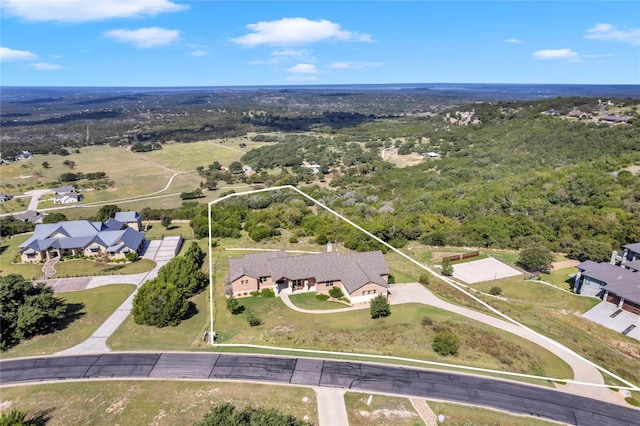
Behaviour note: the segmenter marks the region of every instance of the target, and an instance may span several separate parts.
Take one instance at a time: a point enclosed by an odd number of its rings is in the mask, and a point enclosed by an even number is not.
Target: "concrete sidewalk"
[[[345,389],[322,387],[314,387],[317,396],[318,416],[320,426],[349,426],[347,412],[344,399]]]

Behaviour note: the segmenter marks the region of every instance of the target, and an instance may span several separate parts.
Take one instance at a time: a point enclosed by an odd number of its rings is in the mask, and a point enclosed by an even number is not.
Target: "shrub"
[[[237,299],[232,295],[226,299],[226,307],[232,315],[235,315],[239,313],[241,309],[240,305]]]
[[[31,424],[31,422],[27,423],[26,420],[27,415],[24,412],[13,409],[8,412],[2,412],[0,415],[0,426],[21,426]]]
[[[332,298],[339,299],[344,296],[343,292],[342,291],[339,287],[333,287],[329,290],[329,294]]]
[[[388,278],[388,284],[395,284],[395,278],[391,273]]]
[[[433,324],[433,320],[431,317],[427,316],[424,316],[421,321],[421,325],[426,326],[432,326]]]
[[[391,313],[390,306],[387,299],[384,295],[380,294],[373,299],[371,303],[370,310],[371,318],[376,319],[382,317],[388,317]]]
[[[247,407],[239,409],[229,403],[223,403],[223,404],[213,407],[210,412],[206,414],[200,422],[196,422],[194,426],[242,425],[277,425],[300,426],[308,426],[309,424],[290,415],[281,413],[275,409]]]
[[[125,259],[128,261],[134,262],[138,260],[139,258],[139,257],[138,253],[134,252],[127,252],[129,253],[125,253]]]
[[[252,312],[248,312],[247,317],[247,321],[250,326],[253,327],[263,324],[263,322],[261,318],[256,314]]]
[[[443,275],[448,276],[452,276],[454,271],[454,269],[449,260],[444,260],[442,264],[442,269],[441,271]]]
[[[267,298],[271,298],[275,297],[275,293],[273,289],[267,288],[261,290],[261,294],[262,296]]]
[[[437,334],[434,338],[432,345],[433,350],[437,353],[443,356],[453,355],[457,355],[459,349],[460,343],[459,336],[450,331],[444,331]]]
[[[498,296],[502,294],[502,288],[497,286],[495,286],[490,288],[489,293],[491,295]]]
[[[298,237],[294,235],[289,238],[289,243],[290,243],[294,244],[299,242]]]
[[[255,291],[251,291],[250,294],[252,297],[256,297],[260,296],[260,291],[256,290]]]
[[[418,282],[423,285],[427,285],[429,284],[430,276],[428,273],[422,273],[419,277]]]
[[[317,294],[315,295],[316,299],[317,299],[321,301],[327,301],[329,298],[329,296],[325,294]]]

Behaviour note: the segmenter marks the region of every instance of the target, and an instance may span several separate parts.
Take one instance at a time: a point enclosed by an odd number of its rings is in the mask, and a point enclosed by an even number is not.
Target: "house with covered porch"
[[[283,292],[312,291],[325,294],[333,287],[339,287],[351,303],[367,302],[380,294],[387,296],[389,271],[381,251],[366,252],[341,255],[333,252],[304,255],[289,256],[283,251],[270,252],[248,254],[240,258],[229,258],[229,272],[225,279],[225,287],[228,295],[241,296],[249,295],[252,291],[260,291],[266,288],[273,289],[277,296]]]
[[[108,222],[104,223],[98,221],[80,220],[59,222],[54,224],[37,224],[33,236],[19,246],[22,262],[38,262],[58,257],[80,255],[94,257],[105,252],[111,259],[125,258],[127,253],[134,252],[139,253],[143,246],[145,234],[134,229],[121,222],[111,218]]]

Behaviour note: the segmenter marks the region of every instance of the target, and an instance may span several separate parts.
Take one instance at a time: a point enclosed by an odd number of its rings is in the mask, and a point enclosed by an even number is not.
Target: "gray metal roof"
[[[124,223],[131,222],[136,222],[140,219],[140,215],[137,212],[133,211],[127,211],[123,212],[116,212],[114,218],[115,219],[119,221]]]
[[[640,260],[634,260],[636,261],[626,262],[620,266],[622,266],[629,269],[635,270],[636,272],[640,272]]]
[[[388,275],[389,271],[381,251],[357,253],[342,255],[335,253],[325,253],[295,256],[287,256],[284,251],[263,253],[249,254],[239,259],[229,259],[230,270],[229,277],[231,282],[245,275],[257,278],[264,276],[269,276],[275,281],[286,278],[291,280],[313,278],[318,282],[341,281],[344,287],[350,294],[370,282],[383,286],[389,287],[381,275]]]
[[[54,192],[59,194],[61,193],[76,192],[76,190],[74,186],[61,186],[63,187],[55,188],[53,190]]]
[[[635,243],[624,245],[622,247],[630,250],[636,253],[640,253],[640,241],[639,243]]]

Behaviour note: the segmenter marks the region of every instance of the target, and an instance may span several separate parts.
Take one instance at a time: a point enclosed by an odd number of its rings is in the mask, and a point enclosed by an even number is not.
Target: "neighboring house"
[[[63,204],[76,203],[83,200],[83,195],[79,194],[75,192],[68,192],[66,193],[59,193],[59,194],[55,196],[53,200],[54,204]]]
[[[28,210],[21,213],[14,214],[13,217],[18,220],[25,222],[40,223],[44,217],[44,213],[33,210]]]
[[[367,302],[380,294],[387,296],[389,271],[381,251],[357,253],[342,255],[335,253],[327,253],[293,256],[289,256],[283,251],[249,254],[241,258],[229,258],[229,271],[225,280],[227,294],[232,294],[236,296],[247,295],[252,291],[259,291],[266,288],[273,289],[278,296],[281,291],[314,291],[318,293],[328,293],[332,287],[339,287],[347,298],[353,303]]]
[[[623,245],[622,248],[624,249],[623,253],[621,257],[621,263],[629,262],[637,260],[640,260],[640,243],[634,243],[632,244]]]
[[[635,314],[640,316],[640,262],[631,262],[618,266],[608,263],[599,263],[588,260],[577,265],[579,272],[575,275],[574,291],[579,294],[590,296],[598,297],[607,302],[615,304],[618,308]]]
[[[144,234],[115,219],[111,219],[105,223],[85,220],[65,221],[54,224],[40,224],[36,226],[33,236],[19,246],[21,258],[25,262],[36,262],[57,257],[72,255],[96,256],[101,253],[106,253],[111,258],[124,258],[127,253],[132,252],[139,253],[144,241]]]
[[[75,187],[73,186],[62,186],[64,187],[54,188],[53,190],[55,194],[73,193],[77,192]]]
[[[134,211],[126,211],[124,212],[116,212],[114,219],[137,231],[141,231],[142,227],[141,219],[141,215]]]
[[[5,193],[0,193],[0,203],[8,201],[12,199],[13,197]]]

